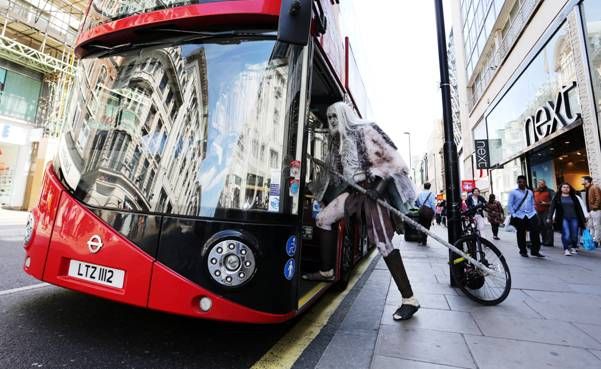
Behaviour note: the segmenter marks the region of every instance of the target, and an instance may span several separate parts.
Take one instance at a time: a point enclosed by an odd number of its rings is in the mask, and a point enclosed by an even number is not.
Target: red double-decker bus
[[[307,157],[324,158],[328,145],[326,108],[335,101],[348,100],[364,115],[367,104],[348,41],[339,35],[337,1],[253,0],[172,0],[136,1],[92,0],[75,49],[79,59],[77,78],[56,159],[47,169],[40,199],[27,224],[24,270],[35,278],[65,288],[132,305],[200,318],[242,322],[271,323],[286,321],[302,311],[333,283],[302,281],[300,274],[318,269],[319,248],[314,236],[314,200],[308,184],[316,179],[320,170]],[[336,281],[343,286],[354,266],[369,250],[361,222],[338,224]]]

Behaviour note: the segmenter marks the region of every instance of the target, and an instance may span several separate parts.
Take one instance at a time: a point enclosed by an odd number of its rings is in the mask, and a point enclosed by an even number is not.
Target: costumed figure
[[[330,136],[329,150],[326,162],[332,171],[342,174],[345,180],[328,171],[311,187],[318,201],[330,202],[316,216],[317,236],[320,242],[322,258],[320,271],[304,275],[303,278],[314,280],[334,280],[335,248],[336,233],[331,226],[344,217],[360,217],[367,222],[368,237],[377,247],[383,257],[402,296],[402,304],[393,315],[394,320],[407,320],[419,309],[419,304],[413,293],[399,250],[394,247],[392,241],[397,221],[388,210],[377,203],[378,197],[405,214],[415,201],[416,197],[415,185],[410,181],[408,168],[400,156],[394,143],[375,123],[360,119],[351,107],[342,101],[328,107],[327,114]],[[367,190],[366,194],[353,190],[347,183],[356,183]]]

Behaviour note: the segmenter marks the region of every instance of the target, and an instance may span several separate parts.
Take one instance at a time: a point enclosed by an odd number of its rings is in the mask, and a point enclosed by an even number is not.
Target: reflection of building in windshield
[[[81,96],[74,107],[71,132],[72,155],[79,154],[79,158],[73,158],[82,175],[81,182],[89,205],[136,210],[197,214],[200,203],[200,186],[196,178],[197,161],[204,157],[207,129],[206,98],[207,94],[206,71],[206,60],[202,51],[184,61],[180,48],[166,48],[146,51],[135,57],[112,57],[99,60],[82,62],[83,73],[80,77]]]
[[[269,187],[273,172],[278,173],[277,179],[281,171],[283,126],[285,113],[288,69],[287,60],[274,59],[267,66],[263,64],[251,66],[244,72],[240,74],[238,79],[234,84],[234,93],[226,96],[218,102],[215,122],[230,122],[231,126],[223,127],[228,133],[234,131],[236,123],[240,127],[232,156],[227,171],[224,187],[219,199],[218,207],[225,208],[258,209],[266,210],[268,206]],[[246,104],[240,105],[241,100]]]

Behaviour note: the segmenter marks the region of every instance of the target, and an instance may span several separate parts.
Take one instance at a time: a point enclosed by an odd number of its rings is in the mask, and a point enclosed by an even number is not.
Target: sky
[[[389,134],[398,147],[405,161],[409,162],[408,137],[404,132],[410,132],[412,157],[420,156],[427,150],[426,145],[435,121],[442,118],[442,106],[439,85],[439,75],[434,0],[411,1],[401,0],[341,0],[342,20],[342,32],[349,37],[361,75],[363,79],[374,114],[371,118]],[[445,0],[445,24],[448,30],[451,23],[449,0]]]

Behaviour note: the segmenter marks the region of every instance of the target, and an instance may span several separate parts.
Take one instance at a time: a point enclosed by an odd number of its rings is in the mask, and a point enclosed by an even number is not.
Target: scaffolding
[[[44,128],[44,134],[50,136],[56,136],[60,130],[66,114],[66,106],[69,94],[72,88],[76,65],[73,50],[79,27],[83,19],[89,0],[0,0],[0,23],[2,28],[0,35],[0,58],[4,59],[40,73],[44,76],[43,80],[47,93],[40,98],[39,108],[35,124],[37,127]]]

